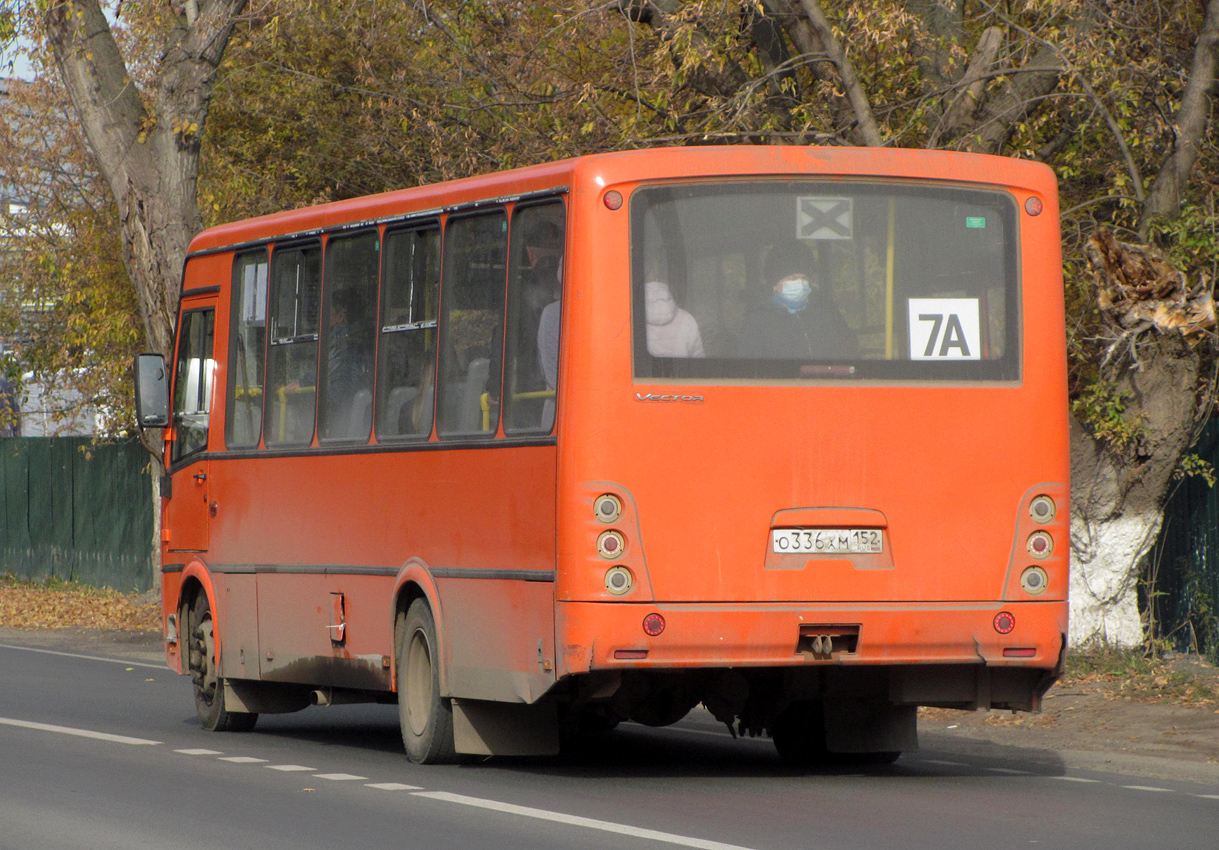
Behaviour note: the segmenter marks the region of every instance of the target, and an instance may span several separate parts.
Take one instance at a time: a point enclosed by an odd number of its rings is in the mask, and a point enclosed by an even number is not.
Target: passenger
[[[830,294],[817,278],[809,273],[810,258],[806,250],[797,244],[775,246],[767,256],[764,266],[764,276],[769,285],[766,302],[744,322],[738,352],[741,357],[760,359],[851,359],[857,354],[857,341],[833,303]]]
[[[557,378],[559,358],[561,303],[562,256],[548,273],[554,279],[550,286],[554,300],[543,309],[538,319],[537,348],[539,363],[547,390],[553,392],[557,390]],[[541,426],[544,430],[548,430],[553,427],[556,411],[554,397],[544,399]]]
[[[349,410],[358,390],[368,388],[370,376],[366,359],[369,347],[361,332],[367,323],[363,297],[357,289],[351,288],[337,291],[333,297],[327,345],[327,401],[331,417],[338,417]]]
[[[687,311],[677,306],[667,283],[654,280],[645,284],[645,304],[647,347],[649,354],[655,357],[700,358],[705,356],[697,320]]]

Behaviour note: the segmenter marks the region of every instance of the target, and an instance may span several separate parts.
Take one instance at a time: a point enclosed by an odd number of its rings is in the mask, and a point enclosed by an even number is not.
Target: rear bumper
[[[639,604],[616,602],[561,602],[557,604],[558,672],[560,676],[603,670],[726,667],[781,667],[827,665],[892,665],[963,664],[1055,670],[1060,663],[1068,614],[1067,601],[1015,603],[913,603]],[[838,641],[830,654],[809,653],[807,635],[818,633],[855,635],[854,641]],[[652,637],[644,632],[643,619],[656,612],[666,621],[662,634]],[[1001,635],[994,625],[999,612],[1009,612],[1016,622],[1009,632]]]

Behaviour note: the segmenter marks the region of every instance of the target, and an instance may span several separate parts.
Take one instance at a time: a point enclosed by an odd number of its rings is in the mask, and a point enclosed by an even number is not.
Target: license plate
[[[883,540],[882,531],[878,529],[772,529],[772,551],[781,554],[838,554],[883,553]]]

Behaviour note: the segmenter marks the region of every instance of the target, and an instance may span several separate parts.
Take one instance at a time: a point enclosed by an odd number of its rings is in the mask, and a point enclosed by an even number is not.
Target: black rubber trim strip
[[[307,446],[273,449],[242,448],[200,452],[191,455],[169,468],[170,475],[193,463],[204,460],[210,461],[267,458],[278,458],[367,454],[462,450],[503,449],[554,446],[558,443],[554,434],[540,434],[532,437],[510,437],[499,439],[485,439],[463,440],[443,438],[439,441],[386,442],[374,444],[349,445],[341,448],[330,444],[315,447]]]
[[[430,570],[433,578],[447,578],[506,580],[514,580],[532,582],[544,582],[553,583],[556,579],[556,572],[552,570],[483,569],[473,568],[439,568]]]
[[[396,576],[401,568],[333,564],[300,565],[288,564],[213,564],[208,566],[212,573],[222,574],[345,575]],[[556,570],[490,569],[466,568],[441,568],[430,571],[433,577],[449,579],[453,578],[493,580],[506,580],[553,583],[556,579]],[[183,571],[185,564],[167,564],[162,567],[162,573]]]

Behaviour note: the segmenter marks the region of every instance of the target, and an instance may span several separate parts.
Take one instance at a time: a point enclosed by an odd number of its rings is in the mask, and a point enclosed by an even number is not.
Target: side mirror
[[[169,425],[169,382],[164,358],[160,354],[144,353],[137,356],[135,364],[136,388],[136,415],[138,425],[142,428],[163,428]]]

